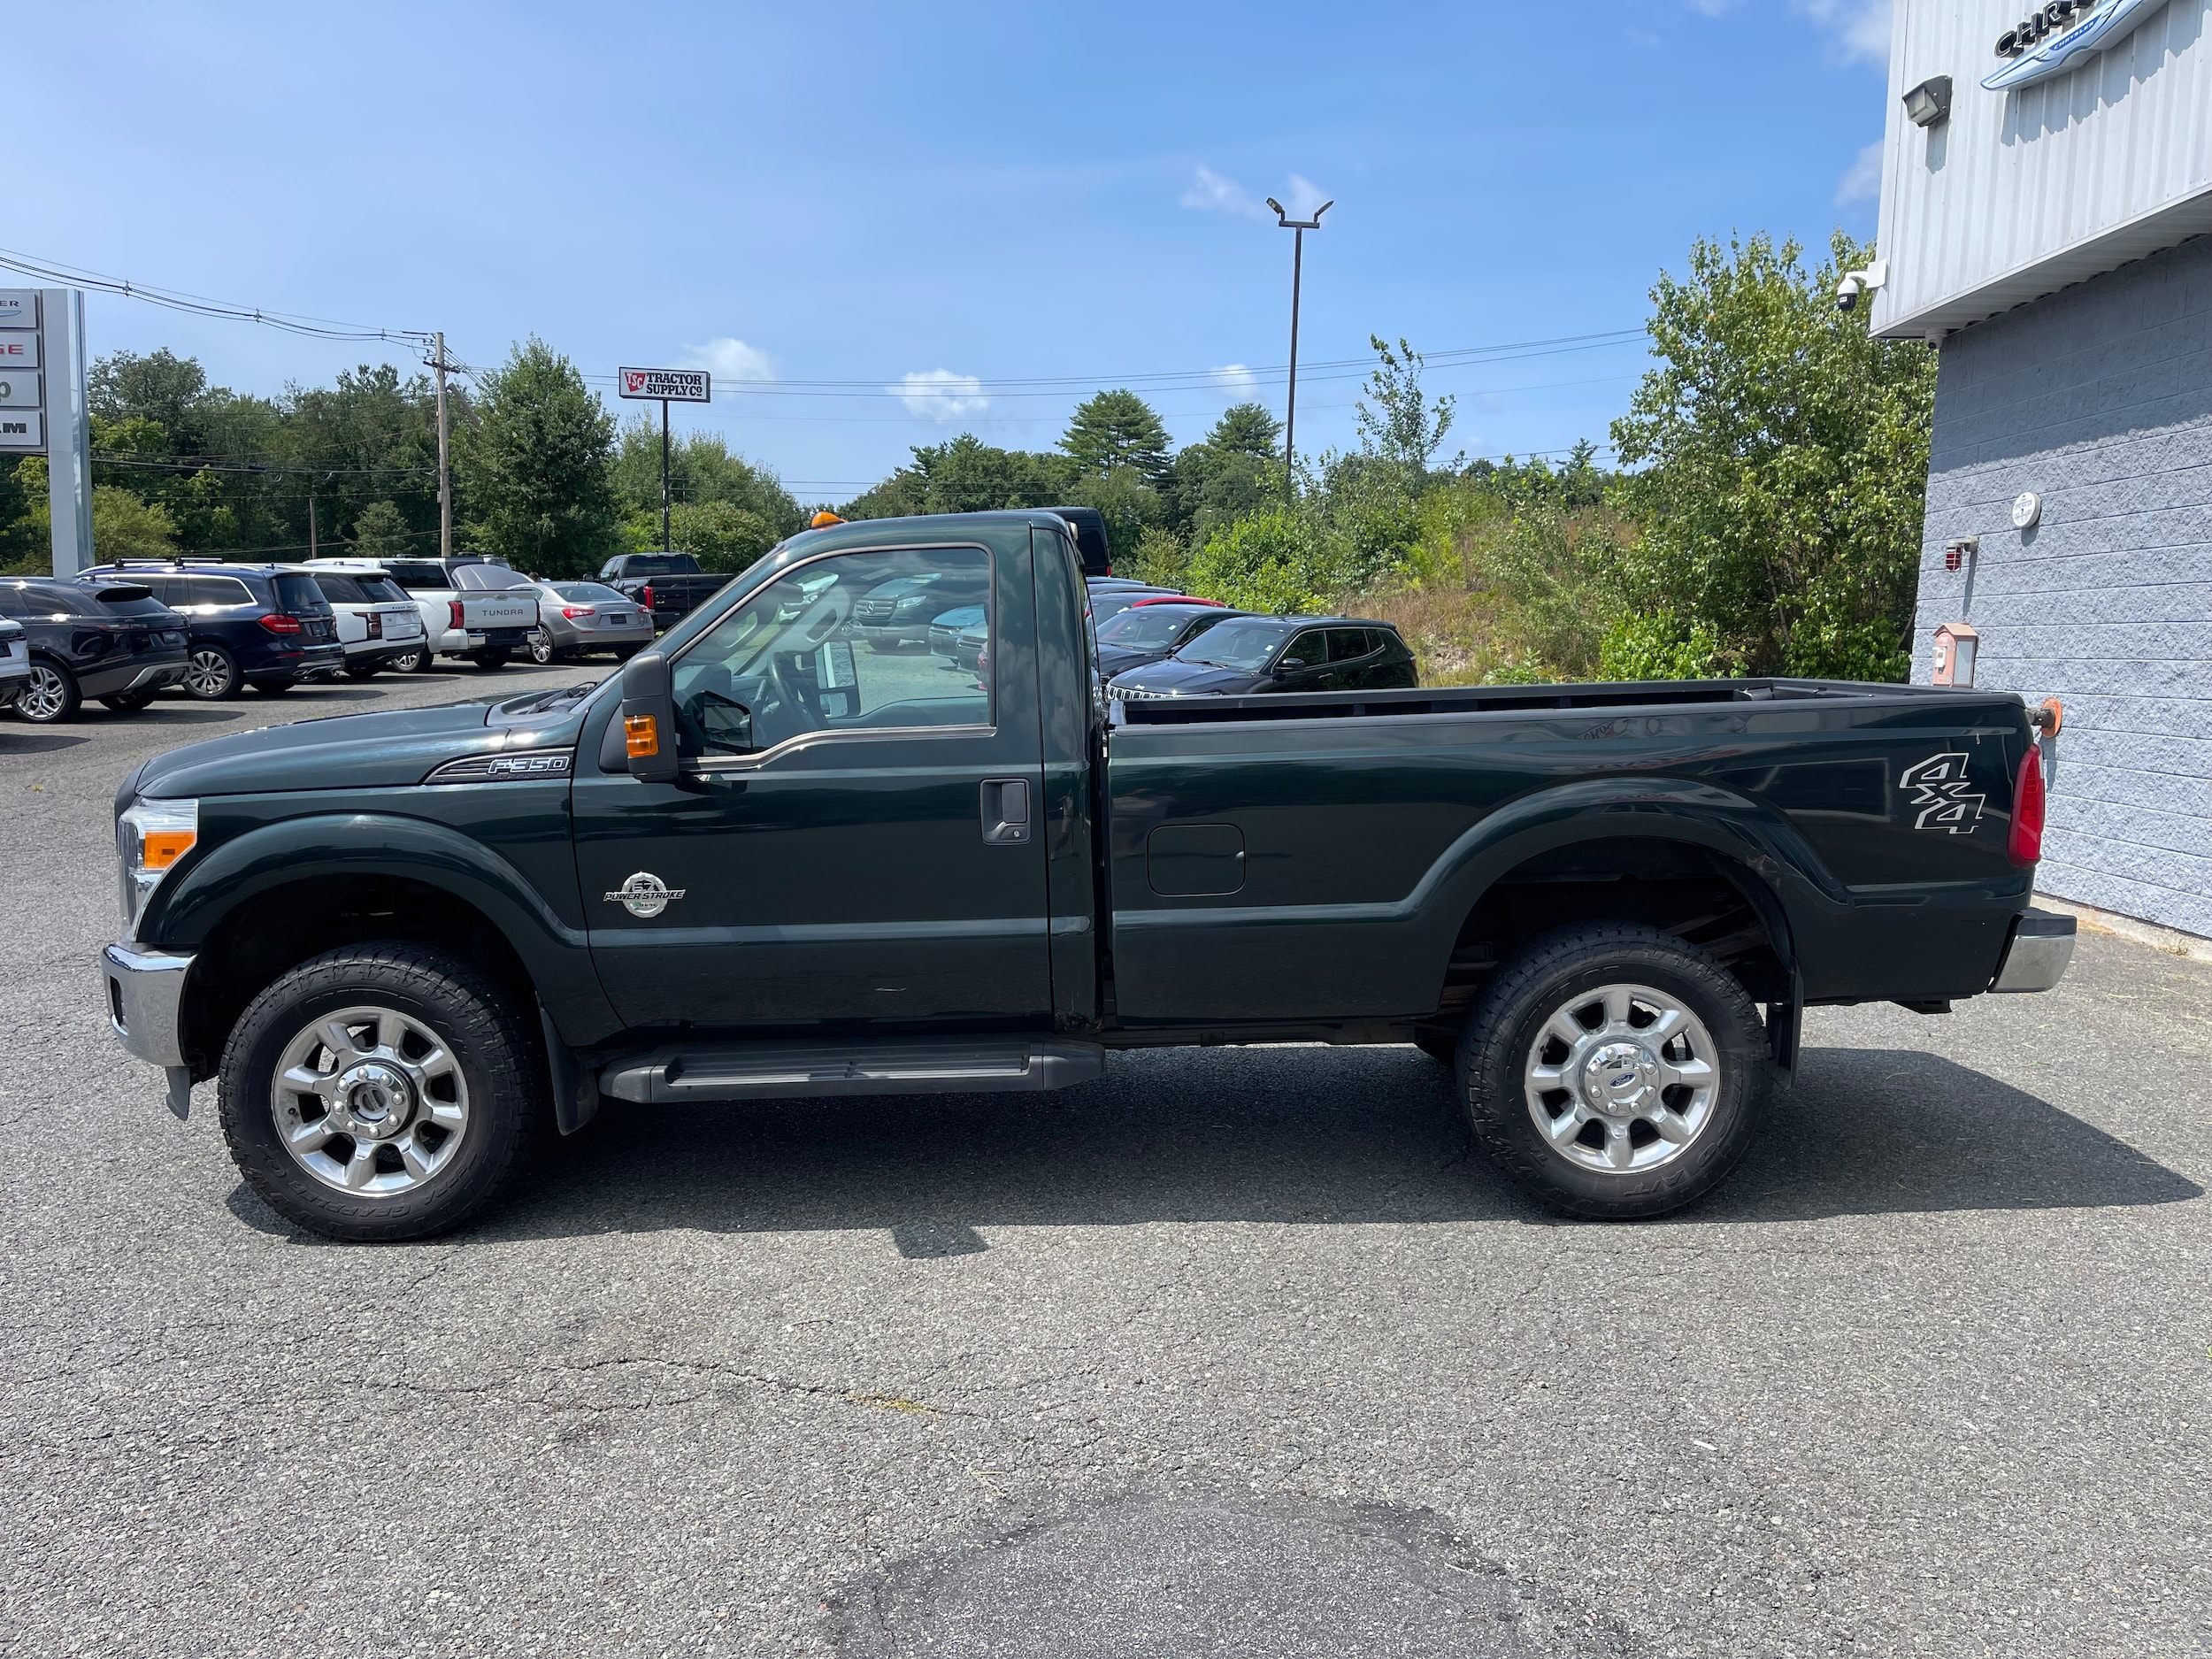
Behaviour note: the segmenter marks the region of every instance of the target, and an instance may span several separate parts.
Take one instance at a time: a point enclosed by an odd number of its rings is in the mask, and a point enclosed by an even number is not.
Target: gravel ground
[[[240,1187],[202,1088],[187,1124],[106,1032],[91,962],[115,926],[109,795],[141,755],[253,721],[519,690],[578,672],[448,674],[36,729],[0,720],[0,967],[11,1010],[0,1053],[0,1653],[13,1655],[2175,1655],[2212,1649],[2212,1312],[2208,1312],[2212,969],[2093,933],[2062,991],[1925,1018],[1886,1007],[1816,1013],[1802,1076],[1725,1192],[1669,1223],[1609,1228],[1555,1223],[1468,1154],[1441,1070],[1410,1048],[1280,1048],[1118,1056],[1105,1081],[1062,1094],[676,1110],[611,1105],[500,1212],[466,1235],[415,1248],[336,1248],[293,1233]]]

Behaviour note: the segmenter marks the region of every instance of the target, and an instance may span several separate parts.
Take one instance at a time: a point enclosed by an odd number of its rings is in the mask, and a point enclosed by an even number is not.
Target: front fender
[[[137,931],[140,941],[178,953],[198,953],[222,920],[257,896],[280,887],[326,877],[386,876],[408,879],[451,895],[484,915],[514,949],[563,1035],[573,1045],[603,1041],[621,1028],[598,983],[584,933],[565,924],[543,896],[515,867],[482,843],[442,825],[393,813],[357,811],[321,813],[268,824],[222,842],[157,887]]]

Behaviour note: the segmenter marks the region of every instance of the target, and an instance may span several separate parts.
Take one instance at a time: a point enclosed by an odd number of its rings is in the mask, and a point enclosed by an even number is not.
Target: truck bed
[[[1729,915],[1731,888],[1784,944],[1773,966],[1777,1002],[1942,1001],[1985,990],[2029,893],[2029,873],[2007,856],[2014,781],[2032,733],[2017,696],[1985,691],[1771,679],[1718,681],[1489,687],[1119,703],[1110,734],[1107,799],[1112,949],[1118,1016],[1131,1023],[1235,1022],[1267,1012],[1390,1018],[1417,1015],[1444,982],[1480,979],[1485,933],[1508,937],[1598,914],[1645,914],[1665,927],[1744,931]]]

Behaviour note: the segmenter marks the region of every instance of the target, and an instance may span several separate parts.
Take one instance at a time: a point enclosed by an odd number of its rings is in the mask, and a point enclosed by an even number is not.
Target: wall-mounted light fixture
[[[1902,100],[1908,118],[1916,125],[1924,129],[1934,127],[1948,119],[1952,101],[1952,78],[1947,75],[1939,75],[1923,81],[1904,94]]]
[[[1978,536],[1965,536],[1951,540],[1945,544],[1945,567],[1947,572],[1956,572],[1962,570],[1969,559],[1978,556]]]

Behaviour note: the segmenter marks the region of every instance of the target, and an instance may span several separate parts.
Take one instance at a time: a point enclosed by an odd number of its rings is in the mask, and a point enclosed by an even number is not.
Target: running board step
[[[611,1062],[602,1071],[598,1085],[603,1095],[643,1103],[841,1094],[883,1094],[1048,1090],[1088,1081],[1103,1075],[1105,1050],[1097,1044],[1062,1041],[966,1040],[890,1043],[668,1047]]]

